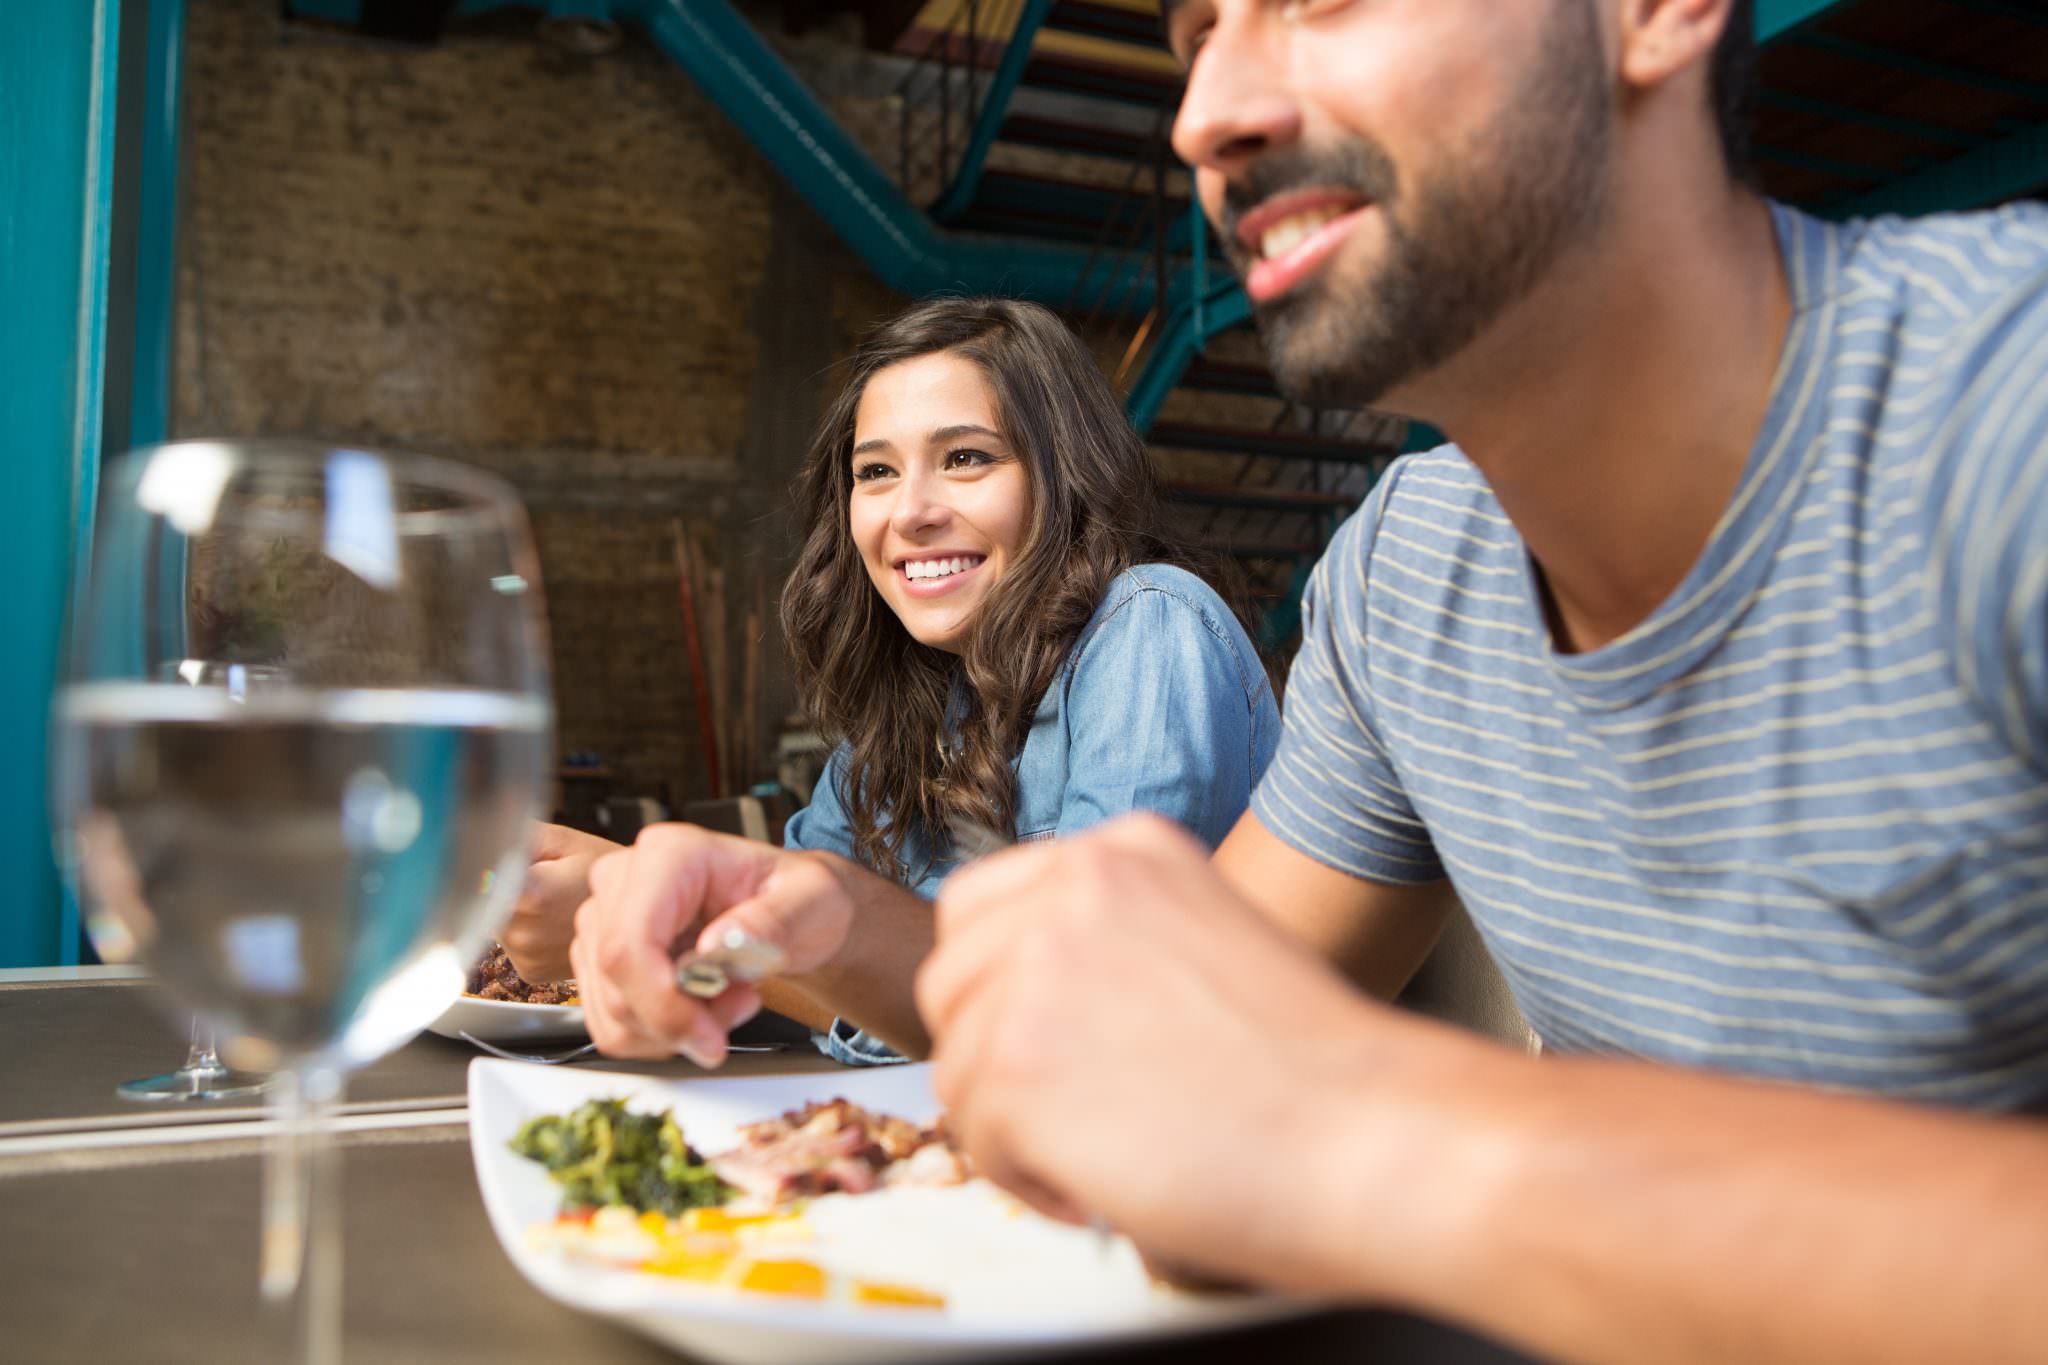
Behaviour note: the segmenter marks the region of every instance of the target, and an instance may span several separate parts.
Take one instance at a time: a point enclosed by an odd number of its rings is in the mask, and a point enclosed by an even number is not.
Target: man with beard
[[[1144,819],[992,857],[947,882],[916,995],[954,1131],[986,1172],[1049,1212],[1106,1219],[1162,1261],[1218,1278],[1435,1313],[1554,1358],[1597,1362],[2038,1360],[2048,1337],[2048,1127],[2048,1012],[2048,321],[2048,212],[1828,225],[1762,200],[1742,180],[1750,7],[1739,0],[1167,0],[1169,35],[1190,76],[1174,139],[1239,266],[1282,382],[1305,397],[1378,404],[1435,422],[1457,445],[1398,463],[1335,541],[1312,582],[1277,755],[1247,815],[1210,862],[1184,834]],[[679,878],[680,853],[651,846],[599,865],[577,945],[648,1049],[745,1012],[744,993],[696,1011],[663,983],[673,931],[720,913],[778,937],[834,901],[813,873],[754,854],[753,871]],[[1470,911],[1549,1053],[1538,1060],[1384,1006],[1434,944],[1455,895]]]
[[[1190,69],[1174,140],[1240,270],[1282,384],[1319,402],[1375,403],[1433,421],[1457,445],[1399,462],[1336,539],[1311,583],[1278,754],[1243,821],[1207,866],[1179,832],[1140,820],[989,860],[948,883],[918,994],[955,1132],[987,1172],[1051,1212],[1105,1217],[1158,1257],[1223,1279],[1430,1311],[1556,1359],[1603,1362],[2040,1360],[2048,1345],[2048,1125],[2048,1034],[2048,214],[2038,206],[1912,222],[1826,224],[1762,200],[1742,180],[1750,7],[1732,0],[1167,0],[1169,38]],[[1536,1060],[1383,1007],[1435,941],[1453,892],[1464,901],[1550,1055]]]

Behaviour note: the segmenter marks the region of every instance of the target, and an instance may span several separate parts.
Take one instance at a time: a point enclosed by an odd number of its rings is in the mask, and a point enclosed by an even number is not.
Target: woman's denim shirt
[[[1202,579],[1177,567],[1153,563],[1129,569],[1114,579],[1041,702],[1017,760],[1017,829],[1020,842],[1074,833],[1134,810],[1150,811],[1174,818],[1213,848],[1234,827],[1275,750],[1280,729],[1278,707],[1256,651],[1228,607]],[[808,807],[789,820],[785,846],[852,855],[852,833],[838,790],[844,750],[829,760]],[[929,901],[957,864],[948,850],[913,832],[903,851],[915,891]],[[904,1060],[884,1044],[840,1019],[816,1041],[825,1054],[852,1065]]]

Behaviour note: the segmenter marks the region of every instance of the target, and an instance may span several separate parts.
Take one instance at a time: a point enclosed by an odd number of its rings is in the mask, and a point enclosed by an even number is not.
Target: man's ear
[[[1622,83],[1639,91],[1652,89],[1694,66],[1707,64],[1727,24],[1734,21],[1735,0],[1619,0],[1619,72]]]

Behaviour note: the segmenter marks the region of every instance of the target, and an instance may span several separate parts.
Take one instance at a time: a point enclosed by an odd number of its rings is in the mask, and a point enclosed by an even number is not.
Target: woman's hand
[[[751,985],[735,985],[712,1001],[698,1000],[677,989],[674,958],[692,945],[710,947],[735,927],[782,950],[788,976],[814,971],[833,959],[847,941],[853,918],[851,899],[827,859],[679,824],[657,824],[644,829],[634,845],[598,859],[589,876],[589,897],[576,913],[572,961],[591,1037],[607,1055],[651,1059],[681,1054],[706,1067],[719,1065],[726,1053],[726,1034],[761,1009],[760,993]]]
[[[499,938],[520,977],[530,983],[560,981],[574,976],[570,953],[577,908],[588,896],[590,870],[598,858],[621,849],[622,845],[556,824],[537,823],[532,859],[521,895]]]

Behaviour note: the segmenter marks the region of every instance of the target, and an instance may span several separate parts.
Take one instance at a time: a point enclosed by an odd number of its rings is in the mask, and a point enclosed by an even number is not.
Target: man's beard
[[[1562,0],[1536,61],[1476,146],[1406,196],[1400,193],[1392,160],[1376,143],[1362,137],[1330,149],[1295,149],[1262,157],[1225,190],[1223,233],[1241,269],[1247,264],[1234,229],[1240,215],[1275,194],[1311,186],[1352,189],[1378,208],[1386,231],[1385,257],[1371,278],[1352,286],[1338,278],[1342,260],[1331,260],[1328,279],[1310,281],[1254,309],[1276,378],[1290,396],[1322,406],[1364,405],[1450,361],[1542,281],[1567,249],[1592,237],[1602,219],[1613,114],[1593,7],[1576,0]]]

